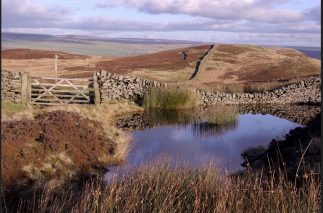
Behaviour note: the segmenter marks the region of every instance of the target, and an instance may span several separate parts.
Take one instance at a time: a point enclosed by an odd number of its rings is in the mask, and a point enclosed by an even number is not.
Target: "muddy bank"
[[[267,147],[258,147],[246,150],[242,155],[244,159],[243,166],[253,171],[259,171],[261,170],[265,173],[279,172],[278,170],[282,171],[291,179],[306,177],[309,175],[319,176],[320,172],[321,152],[320,146],[321,128],[320,122],[321,120],[321,113],[319,113],[310,121],[306,127],[299,127],[289,132],[285,137],[285,139],[281,140],[273,139]]]
[[[2,122],[2,138],[1,138],[3,158],[3,183],[4,189],[31,182],[44,181],[54,178],[62,179],[64,177],[72,177],[79,172],[95,173],[103,169],[109,164],[113,163],[112,156],[115,151],[115,143],[106,136],[101,123],[82,117],[77,113],[62,111],[54,111],[50,112],[46,112],[36,115],[34,119],[25,119],[14,121],[6,121]]]

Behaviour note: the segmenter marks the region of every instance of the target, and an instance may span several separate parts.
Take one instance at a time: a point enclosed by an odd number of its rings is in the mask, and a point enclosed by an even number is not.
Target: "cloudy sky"
[[[299,46],[320,46],[321,40],[321,23],[320,0],[66,0],[62,1],[52,0],[2,0],[2,32],[14,32],[64,35],[68,34],[107,37],[126,37],[155,38],[189,40],[225,43],[273,44]]]

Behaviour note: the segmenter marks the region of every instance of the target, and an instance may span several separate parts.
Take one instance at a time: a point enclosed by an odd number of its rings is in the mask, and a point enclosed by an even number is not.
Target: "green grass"
[[[144,96],[144,99],[143,104],[145,108],[151,108],[167,110],[172,109],[179,109],[184,108],[193,107],[197,105],[197,101],[192,92],[188,91],[187,89],[170,87],[172,88],[151,88],[149,92]]]
[[[2,113],[11,113],[20,112],[25,110],[29,108],[25,105],[20,104],[16,104],[10,101],[4,100],[2,100],[1,103],[1,107]]]

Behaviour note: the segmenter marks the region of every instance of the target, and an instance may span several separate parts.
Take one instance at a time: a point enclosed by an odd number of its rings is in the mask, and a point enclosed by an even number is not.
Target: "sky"
[[[321,0],[63,0],[2,0],[2,32],[34,33],[39,34],[62,35],[81,35],[114,38],[142,38],[165,39],[187,40],[220,43],[239,43],[296,46],[321,46]]]

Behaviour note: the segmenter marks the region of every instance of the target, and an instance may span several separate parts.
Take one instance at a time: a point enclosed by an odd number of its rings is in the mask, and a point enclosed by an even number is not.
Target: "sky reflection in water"
[[[252,114],[238,115],[236,124],[220,131],[213,131],[213,134],[204,135],[202,134],[197,134],[196,129],[193,125],[181,125],[179,124],[158,126],[150,129],[134,131],[133,134],[134,141],[132,143],[130,151],[126,161],[127,165],[138,165],[142,163],[146,163],[158,158],[162,155],[166,155],[174,159],[194,165],[199,165],[206,162],[212,161],[216,163],[221,169],[225,169],[229,172],[233,172],[242,169],[240,165],[242,162],[241,153],[248,148],[260,146],[267,146],[272,139],[278,137],[282,137],[292,129],[301,126],[296,123],[270,115]]]

